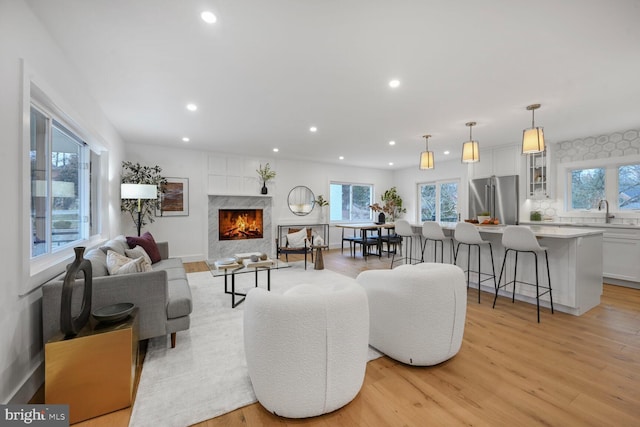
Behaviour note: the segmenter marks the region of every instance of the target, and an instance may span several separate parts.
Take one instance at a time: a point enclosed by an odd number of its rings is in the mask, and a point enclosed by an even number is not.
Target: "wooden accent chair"
[[[307,236],[302,245],[299,243],[291,245],[287,236],[291,234],[299,232],[304,229],[298,228],[288,228],[287,235],[283,236],[282,242],[278,240],[280,236],[276,238],[277,255],[278,259],[283,253],[285,255],[285,259],[288,263],[288,254],[304,254],[305,270],[307,269],[307,254],[309,254],[311,258],[311,262],[313,262],[313,253],[312,249],[313,243],[313,233],[311,228],[305,228]]]

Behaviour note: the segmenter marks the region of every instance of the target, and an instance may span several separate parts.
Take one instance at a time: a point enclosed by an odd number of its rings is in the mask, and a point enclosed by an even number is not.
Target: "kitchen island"
[[[589,229],[565,228],[540,225],[526,226],[531,229],[539,240],[540,245],[548,248],[551,283],[553,293],[554,309],[575,315],[581,315],[599,304],[603,283],[603,259],[602,255],[603,241],[603,230],[595,228]],[[478,225],[481,236],[492,244],[495,263],[496,280],[498,279],[505,251],[501,241],[504,225]],[[517,280],[535,283],[534,257],[523,253],[519,258]],[[516,284],[516,299],[535,304],[535,286]],[[482,272],[491,271],[490,258],[483,248],[482,265]],[[493,282],[489,280],[482,283],[482,290],[496,294]],[[510,256],[505,267],[511,280],[513,272],[513,257]],[[456,223],[441,223],[442,228],[448,233],[452,234]],[[467,252],[457,261],[460,267],[466,270]],[[510,285],[508,290],[501,289],[498,295],[511,298],[512,289]],[[540,298],[541,306],[550,307],[548,294]],[[477,254],[472,257],[472,269],[476,270]],[[538,257],[539,266],[544,269],[544,257]],[[546,283],[546,273],[541,273],[542,283]],[[478,280],[472,274],[471,281]],[[429,259],[425,253],[425,259]]]

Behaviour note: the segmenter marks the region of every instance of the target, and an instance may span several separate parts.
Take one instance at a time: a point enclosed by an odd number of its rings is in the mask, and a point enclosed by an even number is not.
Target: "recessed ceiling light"
[[[396,79],[394,79],[389,82],[389,86],[392,88],[396,88],[399,87],[400,83],[400,81]]]
[[[192,103],[188,104],[187,103],[186,108],[190,111],[196,111],[198,109],[197,105],[196,105]]]
[[[187,137],[183,137],[182,140],[184,142],[189,142],[190,140],[191,139]]]
[[[315,132],[317,131],[317,127],[313,126],[312,126],[309,128],[310,132]]]
[[[396,144],[396,142],[394,141],[389,141],[389,145],[392,146]]]
[[[389,162],[388,164],[389,166],[393,166],[395,164],[393,162]]]
[[[339,160],[344,160],[344,156],[339,156]]]
[[[279,149],[277,148],[273,148],[273,152],[279,152]]]
[[[447,149],[445,152],[444,150],[444,155],[449,155],[450,153],[449,149],[448,151]]]
[[[208,11],[204,11],[201,13],[201,17],[203,21],[209,24],[212,24],[216,22],[217,21],[217,17],[212,12]]]

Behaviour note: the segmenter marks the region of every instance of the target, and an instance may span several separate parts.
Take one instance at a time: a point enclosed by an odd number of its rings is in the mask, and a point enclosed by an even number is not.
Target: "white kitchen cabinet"
[[[550,198],[551,183],[550,178],[551,168],[549,162],[550,157],[549,156],[548,147],[544,152],[527,154],[526,181],[526,197],[529,199],[545,199]]]
[[[519,145],[507,145],[503,146],[480,148],[480,161],[476,163],[471,163],[469,168],[471,178],[486,178],[492,176],[519,175],[521,172],[522,158]]]
[[[603,238],[603,277],[608,278],[631,282],[640,283],[640,230],[626,229],[606,229]],[[613,284],[617,281],[611,281]]]

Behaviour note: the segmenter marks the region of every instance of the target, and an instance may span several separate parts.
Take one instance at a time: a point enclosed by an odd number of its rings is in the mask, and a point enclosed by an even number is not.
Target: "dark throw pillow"
[[[157,245],[153,237],[149,232],[145,232],[142,236],[126,236],[127,243],[132,250],[137,245],[141,246],[146,252],[149,256],[153,264],[161,260],[161,256]]]

